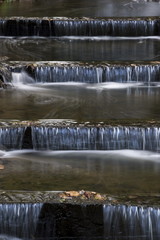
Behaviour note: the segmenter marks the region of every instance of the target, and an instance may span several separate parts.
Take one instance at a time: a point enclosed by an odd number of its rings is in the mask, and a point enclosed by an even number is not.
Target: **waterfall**
[[[27,240],[34,238],[37,239],[51,239],[55,238],[58,239],[62,237],[68,239],[78,237],[85,239],[108,239],[134,239],[138,240],[142,239],[149,240],[158,240],[160,236],[160,209],[152,207],[117,205],[116,206],[110,205],[94,205],[81,206],[73,204],[56,204],[26,203],[14,203],[10,204],[0,204],[0,236],[8,236],[2,239],[12,239],[19,238]],[[104,236],[102,236],[103,232],[102,232],[104,228]]]
[[[57,66],[55,63],[55,66],[42,66],[36,67],[35,72],[35,81],[43,83],[44,82],[75,82],[94,83],[98,83],[98,78],[100,81],[99,74],[100,70],[95,67],[90,67],[74,65],[65,66],[61,65]]]
[[[143,128],[139,127],[32,127],[32,136],[33,148],[39,150],[47,149],[56,150],[109,150],[128,149],[141,150],[160,151],[160,128],[154,127]]]
[[[25,127],[12,127],[14,128],[6,127],[2,127],[4,128],[0,128],[0,148],[2,149],[6,149],[10,150],[15,149],[21,149],[23,140],[24,133],[25,131]]]
[[[139,18],[135,19],[129,18],[103,18],[105,19],[99,18],[66,18],[24,18],[8,18],[0,19],[0,36],[47,36],[45,37],[52,36],[155,36],[160,35],[160,27],[159,29],[160,22],[160,18]]]
[[[31,239],[34,235],[36,230],[37,222],[42,205],[43,204],[36,203],[32,204],[24,203],[15,203],[11,204],[0,204],[0,234],[5,234],[8,236],[17,237],[25,239]]]
[[[35,68],[35,81],[40,83],[55,82],[78,82],[91,83],[114,82],[159,82],[160,80],[159,75],[160,77],[160,65],[130,65],[126,66],[122,65],[98,66],[90,66],[79,64],[58,64],[54,63],[49,66],[42,65]]]
[[[18,72],[12,72],[12,83],[15,87],[20,88],[28,89],[28,86],[25,85],[30,84],[31,84],[35,83],[34,79],[32,79],[25,71],[22,71]]]
[[[138,239],[152,240],[159,239],[160,235],[160,209],[149,207],[128,206],[122,205],[116,206],[108,205],[104,205],[103,211],[104,217],[104,227],[105,237],[111,237],[108,239],[122,239],[123,237],[126,239],[133,239],[140,240]]]

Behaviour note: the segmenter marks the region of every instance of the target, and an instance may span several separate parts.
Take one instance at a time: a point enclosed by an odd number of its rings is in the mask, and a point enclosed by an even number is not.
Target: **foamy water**
[[[64,158],[65,158],[65,156],[75,157],[84,156],[93,158],[93,159],[98,157],[101,159],[106,160],[112,157],[112,160],[118,160],[116,159],[130,161],[128,160],[146,161],[160,163],[160,154],[158,153],[148,151],[130,150],[123,150],[103,151],[96,151],[98,150],[92,151],[84,151],[86,150],[80,151],[45,151],[25,150],[15,150],[13,151],[0,151],[0,158],[22,158],[31,160],[32,159],[33,161],[39,159],[39,161],[43,160],[44,158],[47,159],[51,159],[56,157],[57,156]]]
[[[51,86],[54,91],[54,86],[66,86],[64,87],[70,86],[82,88],[98,90],[109,89],[123,89],[130,88],[147,87],[146,84],[142,83],[133,82],[127,83],[107,82],[103,83],[90,84],[77,82],[64,82],[46,83],[47,82],[41,83],[35,83],[34,79],[30,77],[27,73],[22,71],[23,72],[17,73],[12,73],[12,82],[13,86],[19,89],[38,91],[42,91],[42,89],[47,90],[48,87],[50,91]],[[159,87],[160,85],[159,83],[155,83],[153,87]]]

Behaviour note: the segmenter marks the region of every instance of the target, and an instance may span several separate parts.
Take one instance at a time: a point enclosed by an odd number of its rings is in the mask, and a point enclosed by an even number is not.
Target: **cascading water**
[[[23,140],[24,133],[25,131],[25,127],[20,127],[8,128],[2,127],[4,128],[0,128],[0,148],[3,149],[11,150],[14,149],[21,149]]]
[[[139,18],[135,19],[129,18],[123,18],[119,19],[113,18],[114,19],[108,18],[100,19],[96,18],[90,19],[92,18],[49,18],[51,19],[45,18],[15,18],[17,19],[11,18],[5,19],[0,19],[0,36],[155,36],[160,35],[159,25],[160,23],[160,18]]]
[[[160,128],[152,127],[145,128],[137,127],[52,127],[32,127],[32,136],[33,148],[39,150],[43,149],[60,150],[110,150],[127,149],[142,150],[159,151],[160,147]]]
[[[37,66],[35,69],[35,81],[40,83],[55,82],[80,82],[91,83],[114,82],[150,82],[159,82],[160,80],[159,75],[160,77],[160,65],[131,65],[127,66],[121,65],[107,66],[90,66],[79,64],[75,64],[68,65],[58,64],[53,64],[50,66]]]
[[[28,70],[28,66],[19,67],[18,72],[14,70],[10,71],[12,74],[12,82],[14,86],[18,87],[22,87],[22,85],[37,83],[46,83],[71,82],[94,83],[117,82],[123,83],[132,82],[143,82],[141,83],[160,82],[160,64],[134,64],[136,65],[128,64],[122,64],[124,65],[104,63],[100,66],[95,64],[93,65],[89,65],[84,63],[72,62],[49,62],[48,66],[44,63],[32,68],[30,74],[34,77],[32,78],[27,74]]]
[[[20,71],[22,72],[12,72],[12,83],[15,87],[26,88],[26,86],[24,85],[29,84],[35,83],[34,82],[34,80],[24,71]]]
[[[160,209],[149,207],[144,207],[130,206],[120,205],[116,206],[108,205],[104,205],[103,209],[104,219],[104,231],[105,239],[129,239],[138,240],[142,239],[149,240],[158,240],[160,236]]]
[[[32,148],[38,150],[114,150],[123,149],[146,150],[159,152],[160,148],[160,127],[65,127],[28,127],[26,131],[26,127],[4,128],[0,128],[0,147],[10,149]],[[66,239],[72,238],[87,239],[99,236],[94,224],[95,221],[98,231],[102,224],[101,221],[97,221],[98,215],[95,209],[88,210],[87,207],[82,205],[80,210],[75,211],[75,204],[71,204],[71,207],[65,206],[63,201],[61,205],[61,212],[58,206],[49,206],[47,203],[42,209],[42,204],[0,204],[0,233],[5,239],[18,237],[27,240],[34,239],[55,239],[54,237]],[[64,36],[110,36],[121,37],[160,36],[160,17],[134,18],[33,18],[0,18],[0,36],[19,37],[33,36],[42,37],[54,37],[58,42],[58,38]],[[12,73],[13,85],[18,88],[22,88],[27,89],[25,84],[36,83],[69,82],[99,83],[108,82],[142,82],[147,83],[160,81],[160,67],[159,63],[151,64],[109,64],[89,65],[81,63],[76,64],[72,63],[50,65],[50,63],[42,65],[36,64],[32,64],[32,69],[31,74],[35,79],[30,78],[23,70],[18,73]],[[106,205],[103,207],[104,221],[104,239],[135,239],[158,240],[160,237],[160,210],[155,208],[150,208],[127,206],[116,206]],[[74,174],[78,172],[78,163],[75,168],[71,160],[71,154],[68,158],[71,162],[67,164],[67,157],[64,152],[64,163],[56,157],[49,159],[41,152],[42,161],[35,151],[28,152],[22,151],[10,153],[17,160],[14,164],[22,162],[22,166],[29,166],[26,179],[25,174],[21,174],[20,183],[23,178],[21,189],[31,189],[31,183],[37,182],[36,189],[40,188],[40,182],[44,182],[43,188],[47,190],[48,185],[55,187],[58,181],[56,175],[55,166],[64,167],[63,175],[58,169],[58,174],[66,187],[67,183],[64,176],[68,174],[71,182],[71,176],[67,170],[70,169]],[[82,179],[87,175],[86,188],[97,184],[97,188],[100,189],[101,183],[102,178],[104,186],[106,182],[112,183],[111,174],[109,179],[103,178],[102,171],[106,172],[111,170],[109,162],[108,166],[104,168],[106,160],[100,162],[100,158],[98,155],[94,166],[101,171],[93,171],[93,163],[89,164],[95,160],[90,155],[90,160],[86,165],[87,153],[82,162],[95,176],[99,175],[99,179],[93,183],[88,181],[91,175],[86,174],[82,167],[82,176],[79,182],[76,183],[76,175],[74,175],[75,183],[76,188],[82,186]],[[30,165],[35,165],[40,173],[40,160],[52,170],[52,162],[54,171],[49,171],[49,182],[45,181],[47,173],[44,178],[31,171]],[[128,184],[129,188],[136,188],[134,180],[133,187],[129,184],[129,177],[126,182],[122,180],[118,182],[117,186]],[[60,112],[66,107],[62,108],[53,100],[50,105],[55,105]],[[30,104],[26,104],[29,109],[35,99],[30,96]],[[137,168],[138,163],[129,166],[129,174],[132,167]],[[15,175],[10,175],[9,178],[15,177],[15,183],[18,178],[14,169]],[[38,95],[36,102],[45,102]],[[133,1],[126,3],[133,9]],[[117,176],[118,170],[113,173],[114,181]],[[131,106],[130,102],[126,101],[122,108],[127,105]],[[118,160],[123,159],[123,155],[118,154]],[[52,97],[50,95],[45,98],[46,102]],[[43,176],[47,168],[43,165]],[[42,108],[36,105],[36,112],[38,108],[43,112]],[[114,102],[114,98],[111,95],[110,102]],[[158,55],[156,47],[152,50]],[[109,161],[115,160],[109,155]],[[46,238],[42,237],[46,230]],[[30,178],[30,175],[35,175],[35,178]],[[22,185],[25,180],[28,185]],[[156,172],[159,168],[155,164]],[[4,189],[8,187],[4,182]],[[55,182],[55,185],[51,185],[50,182]],[[143,189],[145,185],[140,182]],[[144,191],[151,188],[147,186]],[[49,156],[53,153],[46,152]],[[77,106],[78,111],[82,107]],[[18,157],[22,153],[22,159]],[[118,113],[122,112],[120,107]],[[34,119],[33,110],[31,114]],[[118,166],[114,164],[114,169]],[[62,185],[60,181],[58,187]],[[124,2],[123,7],[125,10],[125,4]],[[107,5],[108,9],[112,6]],[[123,163],[125,168],[128,166]],[[24,110],[23,105],[20,108]],[[34,161],[39,164],[33,164]],[[140,173],[143,179],[142,171]],[[77,99],[73,98],[73,102]],[[10,163],[8,159],[8,167]],[[103,112],[104,108],[101,106]],[[125,176],[125,169],[123,173]],[[15,184],[14,188],[18,186]],[[48,107],[45,108],[49,111]]]
[[[24,204],[18,203],[15,203],[11,204],[0,204],[0,233],[3,237],[4,234],[4,239],[8,239],[5,235],[9,236],[13,237],[10,239],[14,239],[14,237],[18,237],[27,240],[25,239],[30,239],[34,236],[36,229],[38,219],[42,206],[42,204],[38,203],[33,204],[25,203]],[[0,236],[0,240],[1,239],[1,235]]]

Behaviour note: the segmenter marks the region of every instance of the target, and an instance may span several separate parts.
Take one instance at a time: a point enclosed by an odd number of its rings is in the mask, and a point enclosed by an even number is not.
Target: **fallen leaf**
[[[77,191],[70,191],[65,193],[71,197],[77,197],[81,194]]]
[[[4,169],[4,165],[1,165],[0,163],[0,170],[3,170]]]

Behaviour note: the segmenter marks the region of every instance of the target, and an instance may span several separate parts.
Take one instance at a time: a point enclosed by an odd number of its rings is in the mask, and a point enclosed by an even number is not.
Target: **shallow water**
[[[122,16],[160,16],[160,11],[159,2],[154,1],[140,0],[93,0],[95,1],[89,0],[87,1],[83,0],[79,1],[71,0],[37,0],[39,1],[33,0],[25,0],[21,1],[15,1],[11,3],[1,3],[0,14],[1,17],[8,16],[31,16],[35,17],[52,16],[66,16],[70,17],[89,16],[113,16],[117,17]]]
[[[20,84],[10,89],[6,90],[0,89],[0,95],[1,101],[0,118],[5,119],[34,120],[41,119],[74,119],[78,121],[104,121],[108,119],[152,119],[152,118],[159,119],[160,115],[160,108],[159,104],[160,98],[160,87],[147,87],[142,84],[142,86],[137,85],[134,83],[124,84],[126,83],[115,83],[91,84],[70,83],[58,84],[40,84],[28,85]]]
[[[9,152],[1,151],[1,163],[4,164],[4,168],[1,172],[0,178],[1,184],[1,189],[16,190],[81,190],[81,189],[101,192],[105,192],[113,194],[131,193],[159,193],[160,189],[158,183],[160,179],[160,157],[159,153],[155,153],[144,151],[123,150],[115,151],[43,151],[15,151]]]
[[[11,61],[101,61],[114,60],[118,61],[137,60],[142,60],[146,61],[153,60],[160,61],[160,38],[157,37],[153,38],[152,37],[148,38],[125,38],[103,37],[93,37],[88,38],[82,37],[72,38],[74,37],[65,38],[60,38],[16,38],[5,38],[0,39],[1,57],[7,57]]]

